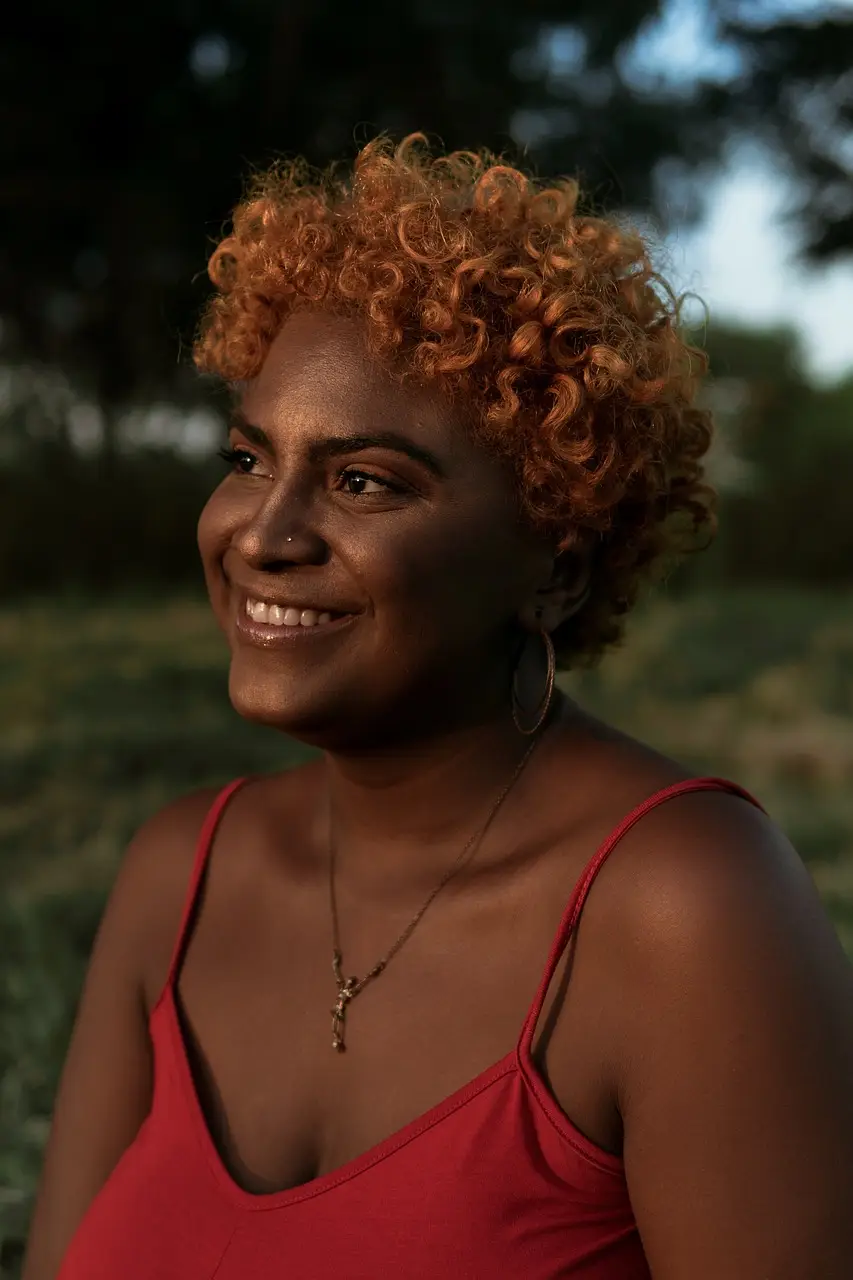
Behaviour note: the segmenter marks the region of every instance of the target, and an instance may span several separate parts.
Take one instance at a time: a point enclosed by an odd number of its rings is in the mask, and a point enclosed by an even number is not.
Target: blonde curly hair
[[[486,151],[433,154],[422,134],[413,134],[396,147],[382,136],[360,150],[351,175],[313,172],[301,161],[279,164],[258,177],[234,213],[232,232],[214,249],[208,271],[217,291],[206,308],[193,355],[199,368],[234,383],[255,377],[284,319],[299,307],[321,308],[361,319],[369,350],[403,375],[438,382],[459,407],[472,432],[515,469],[521,511],[567,560],[591,556],[591,588],[582,609],[553,635],[561,666],[591,661],[617,639],[643,580],[714,535],[714,492],[702,479],[702,461],[711,441],[710,415],[693,403],[707,360],[679,334],[679,300],[653,268],[643,238],[607,219],[578,213],[578,183],[567,178],[543,185]]]

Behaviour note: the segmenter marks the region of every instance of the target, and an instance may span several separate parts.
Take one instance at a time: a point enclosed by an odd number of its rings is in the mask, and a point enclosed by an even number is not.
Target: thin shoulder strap
[[[693,792],[712,791],[725,791],[742,797],[763,811],[763,806],[748,792],[737,784],[725,779],[714,777],[701,777],[676,783],[653,794],[629,812],[598,849],[585,868],[571,895],[556,934],[539,987],[524,1023],[519,1041],[519,1051],[525,1055],[529,1054],[536,1027],[551,980],[579,918],[590,889],[601,867],[621,840],[636,823],[654,808],[677,796]]]
[[[240,777],[227,784],[216,796],[202,823],[197,841],[193,864],[185,898],[182,915],[171,959],[165,990],[172,989],[182,960],[202,881],[216,830],[224,809],[234,793],[247,781],[249,777]]]

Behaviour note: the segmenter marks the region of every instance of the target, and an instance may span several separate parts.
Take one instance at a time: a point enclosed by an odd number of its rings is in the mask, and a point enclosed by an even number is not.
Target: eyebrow
[[[373,448],[382,448],[401,453],[422,464],[437,478],[446,478],[446,470],[437,457],[430,451],[416,444],[403,435],[392,431],[382,431],[375,433],[327,437],[309,446],[309,458],[313,464],[344,454],[361,452]],[[251,442],[271,452],[275,452],[273,442],[263,429],[251,423],[237,410],[230,415],[228,430],[238,430]]]

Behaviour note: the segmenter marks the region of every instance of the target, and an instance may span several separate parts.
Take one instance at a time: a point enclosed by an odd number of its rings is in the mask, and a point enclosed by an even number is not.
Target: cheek
[[[197,543],[203,561],[206,565],[226,547],[230,538],[233,519],[229,517],[229,508],[219,487],[211,496],[201,511],[197,524]]]
[[[208,594],[216,616],[223,625],[227,609],[227,589],[223,580],[220,565],[221,559],[230,542],[232,521],[229,517],[229,509],[217,489],[200,512],[196,530],[197,544]]]
[[[359,570],[370,584],[376,605],[386,602],[397,626],[409,631],[446,631],[449,625],[468,634],[478,630],[489,631],[509,620],[520,606],[522,594],[519,552],[505,528],[472,518],[444,523],[434,529],[425,526],[399,532],[371,557],[365,546]]]

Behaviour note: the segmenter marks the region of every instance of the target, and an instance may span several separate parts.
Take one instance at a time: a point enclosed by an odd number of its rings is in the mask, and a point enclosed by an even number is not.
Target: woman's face
[[[550,572],[553,556],[519,521],[511,476],[461,427],[439,391],[398,384],[366,357],[356,322],[315,312],[299,312],[284,324],[257,378],[246,385],[229,433],[234,465],[207,503],[199,522],[199,543],[210,600],[231,647],[230,697],[239,714],[329,749],[414,737],[476,720],[509,705],[510,675],[521,611]]]

